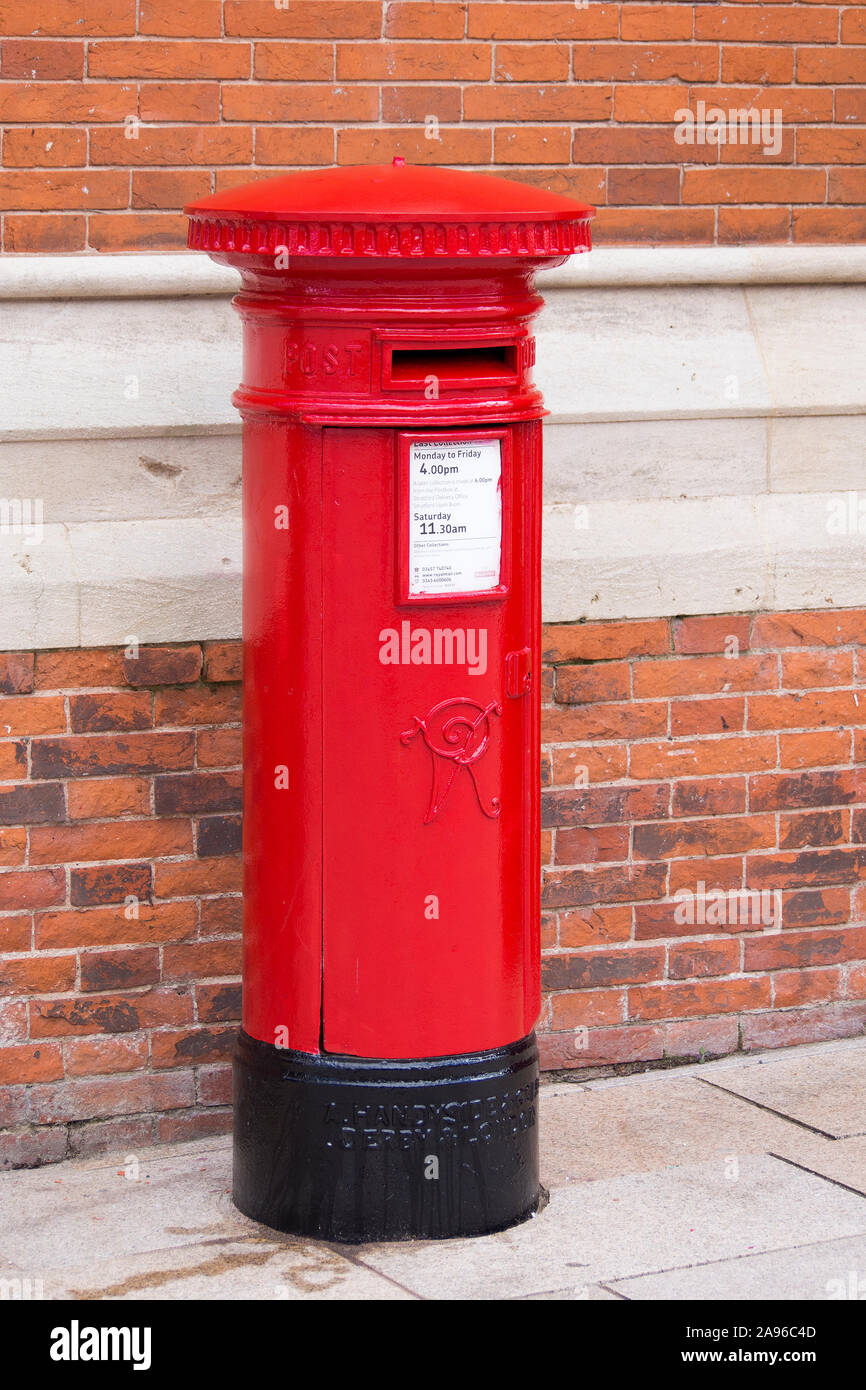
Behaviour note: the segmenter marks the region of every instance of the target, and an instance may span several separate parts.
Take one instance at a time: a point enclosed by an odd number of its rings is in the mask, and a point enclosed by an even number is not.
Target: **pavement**
[[[866,1037],[621,1077],[543,1083],[540,1104],[542,1176],[551,1200],[537,1217],[504,1233],[467,1240],[344,1247],[275,1233],[237,1213],[230,1201],[230,1140],[208,1139],[0,1174],[0,1281],[16,1280],[44,1299],[453,1300],[830,1300],[866,1297]]]

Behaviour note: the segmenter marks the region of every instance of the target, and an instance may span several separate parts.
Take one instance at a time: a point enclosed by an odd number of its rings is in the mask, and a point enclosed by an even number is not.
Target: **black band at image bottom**
[[[378,1060],[291,1051],[258,1041],[241,1032],[234,1057],[234,1202],[243,1213],[275,1229],[344,1243],[467,1236],[501,1230],[531,1216],[539,1205],[537,1104],[538,1054],[534,1036],[486,1052],[426,1060]]]

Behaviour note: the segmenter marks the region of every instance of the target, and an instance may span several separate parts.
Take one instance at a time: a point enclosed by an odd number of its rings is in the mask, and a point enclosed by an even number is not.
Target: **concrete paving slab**
[[[831,1230],[839,1236],[866,1235],[866,1199],[768,1156],[747,1156],[738,1162],[737,1177],[727,1177],[724,1163],[713,1162],[554,1188],[549,1206],[537,1218],[506,1232],[470,1241],[361,1247],[358,1254],[362,1262],[423,1297],[443,1299],[494,1299],[525,1296],[561,1288],[605,1283],[640,1274],[819,1241]]]
[[[866,1238],[859,1236],[817,1243],[688,1268],[677,1269],[614,1282],[609,1287],[611,1291],[632,1300],[735,1300],[830,1301],[866,1298]]]
[[[805,1058],[792,1051],[770,1063],[748,1069],[735,1066],[716,1070],[708,1082],[832,1138],[866,1135],[866,1050],[862,1046],[831,1055],[815,1054]]]
[[[800,1130],[802,1137],[798,1140],[791,1134],[782,1135],[782,1142],[774,1144],[770,1153],[823,1178],[866,1195],[866,1138],[861,1137],[839,1140],[832,1140]]]
[[[720,1089],[704,1085],[697,1077],[655,1072],[629,1078],[627,1086],[560,1086],[548,1093],[542,1088],[540,1103],[541,1180],[549,1187],[714,1160],[722,1163],[729,1157],[779,1150],[802,1142],[803,1129]]]

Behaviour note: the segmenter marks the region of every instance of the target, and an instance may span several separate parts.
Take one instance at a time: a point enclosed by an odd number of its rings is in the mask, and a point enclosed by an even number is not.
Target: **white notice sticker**
[[[409,595],[485,592],[500,585],[502,525],[501,490],[501,452],[499,439],[414,441],[409,449]]]

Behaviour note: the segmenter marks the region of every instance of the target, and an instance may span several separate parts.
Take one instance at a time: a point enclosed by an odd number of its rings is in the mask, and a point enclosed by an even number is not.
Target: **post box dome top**
[[[382,257],[391,258],[446,257],[560,257],[590,248],[589,221],[595,209],[542,189],[492,175],[434,167],[412,166],[396,158],[393,164],[311,170],[250,183],[193,202],[184,209],[190,220],[188,244],[191,248],[229,256],[273,254],[279,246],[295,257]]]

